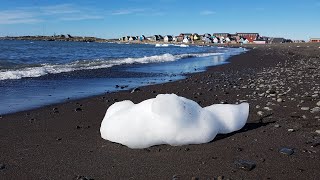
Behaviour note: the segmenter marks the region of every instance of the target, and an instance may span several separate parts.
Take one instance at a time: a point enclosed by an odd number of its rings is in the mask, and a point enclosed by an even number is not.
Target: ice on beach
[[[238,105],[224,104],[216,104],[203,108],[197,103],[189,99],[172,94],[159,94],[154,98],[146,100],[136,104],[128,100],[117,102],[109,107],[101,124],[100,130],[102,138],[114,142],[122,144],[131,148],[146,148],[154,145],[167,144],[175,146],[191,144],[197,144],[206,143],[212,141],[217,134],[224,134],[233,132],[241,129],[246,123],[249,113],[249,103],[243,103]]]

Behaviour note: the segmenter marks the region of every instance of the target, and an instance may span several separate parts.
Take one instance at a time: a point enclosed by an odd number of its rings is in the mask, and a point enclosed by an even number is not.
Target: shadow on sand
[[[257,123],[247,123],[241,130],[226,134],[218,134],[210,143],[227,138],[234,135],[235,134],[241,133],[249,131],[260,128],[261,127],[266,126],[270,124],[275,123],[275,121],[267,122],[263,122],[261,121]]]

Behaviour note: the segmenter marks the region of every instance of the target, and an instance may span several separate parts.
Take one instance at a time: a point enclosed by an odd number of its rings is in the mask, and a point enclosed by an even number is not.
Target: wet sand
[[[253,49],[247,53],[232,57],[229,64],[209,68],[206,72],[189,75],[187,79],[163,84],[141,87],[133,92],[129,91],[110,93],[83,99],[48,106],[38,109],[0,116],[0,179],[215,179],[319,179],[320,173],[319,149],[320,143],[320,44],[287,44],[277,45],[248,46]],[[161,93],[173,93],[197,101],[202,107],[218,103],[236,103],[247,101],[250,105],[250,114],[247,125],[240,131],[225,135],[219,135],[210,143],[198,145],[190,145],[174,147],[167,145],[154,146],[147,149],[133,150],[121,145],[104,140],[100,136],[100,124],[108,107],[115,102],[128,99],[137,103]]]

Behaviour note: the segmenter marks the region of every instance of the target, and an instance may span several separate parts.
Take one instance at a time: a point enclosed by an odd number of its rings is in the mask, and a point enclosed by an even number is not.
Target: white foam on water
[[[169,44],[156,44],[155,47],[169,47],[171,45]]]
[[[0,70],[0,80],[15,79],[19,79],[29,77],[38,77],[43,76],[49,74],[56,74],[66,72],[70,72],[78,70],[83,70],[98,69],[107,68],[118,65],[128,64],[141,63],[141,64],[150,63],[166,62],[179,60],[180,59],[196,57],[205,57],[209,56],[220,55],[224,53],[211,53],[193,54],[189,54],[173,55],[168,53],[166,54],[152,56],[148,56],[137,58],[129,58],[109,60],[77,61],[67,64],[42,64],[39,66],[31,67],[16,69],[4,69]]]
[[[224,134],[233,132],[241,129],[246,124],[249,113],[249,103],[243,103],[239,105],[223,104],[216,104],[203,108],[194,101],[172,94],[159,94],[154,98],[146,100],[136,104],[128,100],[117,102],[109,107],[101,124],[100,131],[102,138],[113,142],[122,144],[131,148],[146,148],[154,145],[167,144],[175,146],[191,144],[196,144],[207,143],[213,140],[217,134]]]

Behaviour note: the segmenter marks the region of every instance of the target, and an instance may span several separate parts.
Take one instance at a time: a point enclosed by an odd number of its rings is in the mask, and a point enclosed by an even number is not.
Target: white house
[[[168,35],[164,37],[164,42],[169,42],[173,41],[173,37],[170,35]]]
[[[189,40],[186,36],[183,40],[183,43],[189,43]]]
[[[213,40],[213,43],[219,43],[219,40],[216,36]]]

